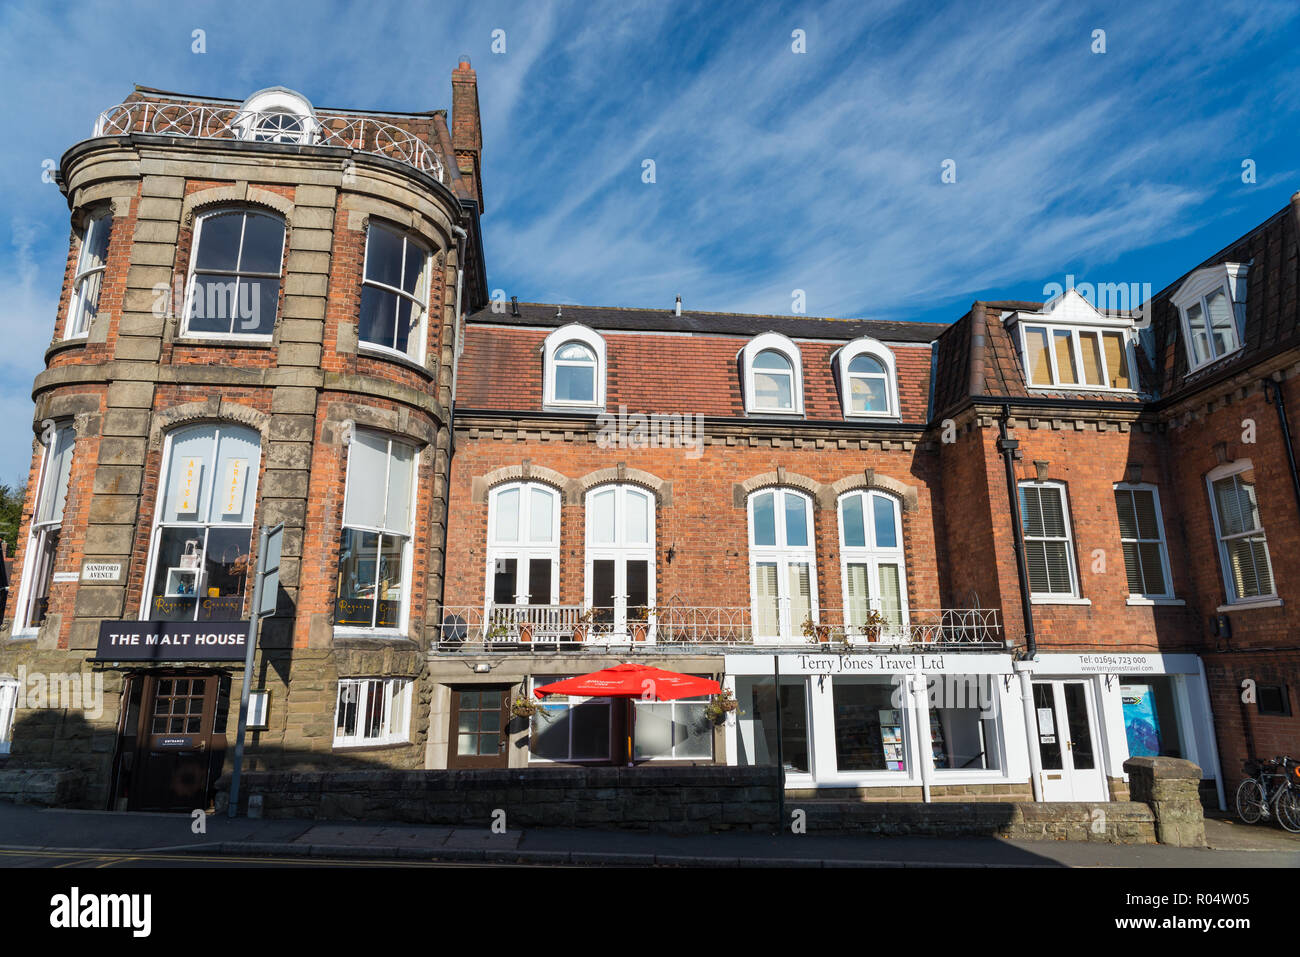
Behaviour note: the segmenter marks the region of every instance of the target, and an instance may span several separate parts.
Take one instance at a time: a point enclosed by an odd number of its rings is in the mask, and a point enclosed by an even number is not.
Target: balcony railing
[[[260,112],[228,107],[137,101],[117,105],[99,115],[93,132],[94,137],[143,133],[167,136],[342,147],[386,157],[405,164],[445,182],[444,166],[436,151],[416,135],[402,128],[369,117],[318,113],[311,117],[298,117],[278,111]]]
[[[442,652],[538,651],[605,652],[615,649],[634,651],[699,649],[705,651],[761,648],[819,649],[851,653],[919,647],[949,650],[992,650],[1005,648],[998,610],[985,608],[963,609],[910,609],[905,619],[876,627],[844,622],[842,615],[826,610],[787,633],[766,634],[764,628],[755,629],[751,608],[666,605],[650,610],[641,617],[620,615],[614,608],[587,608],[577,605],[508,605],[445,607],[436,646]]]

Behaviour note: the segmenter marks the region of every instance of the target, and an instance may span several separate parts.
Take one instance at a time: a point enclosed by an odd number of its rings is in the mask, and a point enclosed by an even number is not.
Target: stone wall
[[[305,772],[250,772],[241,777],[241,810],[246,810],[248,795],[261,795],[264,816],[329,820],[395,820],[416,824],[491,827],[497,811],[505,811],[504,825],[510,829],[545,826],[614,828],[699,833],[727,830],[773,830],[777,820],[776,768],[703,766],[678,768],[609,767],[512,770]],[[229,807],[229,776],[218,781],[217,812]]]
[[[1156,835],[1160,843],[1178,846],[1206,847],[1203,811],[1200,795],[1201,770],[1194,762],[1168,757],[1135,757],[1125,761],[1124,770],[1130,775],[1130,789],[1135,800],[1142,801],[1149,805],[1154,815]]]

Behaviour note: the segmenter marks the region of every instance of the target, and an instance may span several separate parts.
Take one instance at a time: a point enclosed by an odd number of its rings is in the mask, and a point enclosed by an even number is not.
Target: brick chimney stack
[[[452,142],[460,175],[468,179],[477,198],[481,213],[485,212],[481,182],[480,160],[482,143],[476,75],[467,56],[462,56],[452,76]]]

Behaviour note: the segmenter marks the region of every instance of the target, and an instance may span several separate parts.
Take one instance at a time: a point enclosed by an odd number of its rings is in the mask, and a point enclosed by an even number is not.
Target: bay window
[[[1277,596],[1267,541],[1261,522],[1257,498],[1256,477],[1249,459],[1221,466],[1209,473],[1208,482],[1222,569],[1229,603],[1271,599]]]
[[[358,337],[362,343],[398,353],[419,362],[423,362],[424,354],[432,258],[427,248],[419,241],[396,228],[372,221],[368,229],[358,328]]]
[[[784,488],[771,488],[751,494],[748,503],[752,615],[754,638],[790,640],[802,633],[806,623],[814,619],[817,606],[816,583],[816,563],[811,499],[804,493]]]
[[[884,619],[883,632],[898,636],[905,631],[907,616],[905,564],[899,502],[895,497],[881,492],[855,492],[841,496],[839,502],[840,544],[846,633],[851,637],[859,637],[869,630],[869,623],[878,624]]]
[[[417,454],[414,447],[377,432],[357,428],[349,447],[342,531],[340,543],[335,616],[335,627],[396,632],[405,631],[408,605]]]
[[[23,574],[14,622],[14,633],[37,629],[45,620],[68,487],[75,439],[74,428],[69,424],[47,432],[47,445],[38,476],[34,510],[30,522]]]
[[[286,230],[283,220],[269,212],[252,209],[222,209],[198,215],[195,226],[183,334],[200,337],[270,339],[277,315]]]
[[[218,422],[180,429],[168,435],[164,448],[160,492],[151,549],[148,599],[141,611],[141,619],[169,621],[233,621],[241,618],[248,577],[260,452],[260,435],[251,428]]]
[[[83,236],[74,277],[72,298],[70,303],[64,338],[69,339],[88,335],[90,326],[97,314],[106,266],[108,247],[112,224],[111,212],[104,211],[87,220]]]

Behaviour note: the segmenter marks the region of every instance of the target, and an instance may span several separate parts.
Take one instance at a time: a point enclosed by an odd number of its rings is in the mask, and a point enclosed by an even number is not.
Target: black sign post
[[[282,543],[283,522],[269,529],[264,525],[260,530],[257,565],[252,598],[252,612],[248,626],[245,663],[238,723],[238,735],[236,743],[227,817],[232,819],[237,816],[241,775],[254,664],[254,656],[260,619],[275,612],[278,594],[278,576]],[[264,588],[268,597],[263,599]]]

